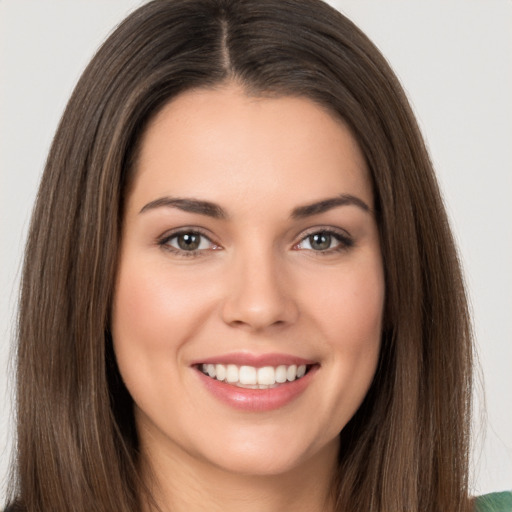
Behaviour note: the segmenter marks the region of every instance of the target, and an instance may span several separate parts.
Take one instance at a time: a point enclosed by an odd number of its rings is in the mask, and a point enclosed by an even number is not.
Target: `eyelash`
[[[333,238],[338,242],[337,246],[323,250],[306,249],[319,256],[327,256],[336,253],[345,252],[354,246],[354,240],[348,233],[330,228],[315,227],[305,234],[298,243],[294,245],[294,249],[314,235],[326,235]]]
[[[169,244],[171,240],[176,239],[180,236],[185,235],[199,236],[208,241],[214,247],[208,250],[218,250],[220,247],[212,241],[210,237],[197,228],[191,228],[189,229],[181,229],[178,231],[168,234],[166,234],[157,241],[158,245],[164,249],[176,255],[186,257],[203,256],[207,250],[203,249],[185,250],[174,247]]]
[[[160,247],[179,256],[188,257],[201,256],[205,255],[208,250],[219,250],[220,246],[213,242],[210,237],[197,228],[191,228],[189,229],[183,229],[163,236],[156,242]],[[350,235],[331,228],[325,228],[317,227],[312,229],[301,238],[299,242],[293,245],[293,250],[300,250],[299,246],[311,237],[315,235],[326,235],[333,238],[338,242],[337,246],[323,250],[305,249],[317,255],[324,256],[346,251],[354,246],[354,240]],[[183,235],[189,235],[201,237],[214,247],[207,249],[202,249],[186,250],[177,248],[170,245],[170,241]]]

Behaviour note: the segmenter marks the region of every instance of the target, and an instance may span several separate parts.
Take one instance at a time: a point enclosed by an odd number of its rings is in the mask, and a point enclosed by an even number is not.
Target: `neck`
[[[330,445],[325,448],[325,453],[318,453],[311,458],[302,462],[299,466],[279,474],[265,475],[257,475],[234,473],[212,465],[207,462],[196,459],[188,453],[168,453],[161,451],[156,454],[146,453],[146,465],[152,469],[144,472],[157,507],[148,506],[144,512],[202,512],[206,509],[212,512],[281,512],[285,510],[293,510],[297,512],[325,512],[334,511],[334,501],[332,493],[332,482],[336,470],[337,448]]]

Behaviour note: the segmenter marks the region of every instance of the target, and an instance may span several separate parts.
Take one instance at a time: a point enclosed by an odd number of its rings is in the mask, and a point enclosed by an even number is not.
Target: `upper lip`
[[[203,364],[233,364],[239,366],[250,366],[257,367],[287,365],[310,365],[317,364],[317,361],[311,360],[288,354],[277,353],[257,354],[238,352],[214,356],[198,360],[192,362],[192,366]]]

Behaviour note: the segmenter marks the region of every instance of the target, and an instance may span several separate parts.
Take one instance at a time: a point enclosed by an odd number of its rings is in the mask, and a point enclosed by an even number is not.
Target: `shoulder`
[[[501,492],[492,493],[477,497],[474,502],[474,512],[512,512],[512,491],[505,491]]]

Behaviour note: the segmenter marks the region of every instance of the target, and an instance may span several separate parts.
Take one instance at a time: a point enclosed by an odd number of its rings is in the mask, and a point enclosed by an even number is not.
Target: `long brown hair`
[[[123,204],[140,138],[148,122],[162,106],[183,91],[236,81],[253,95],[296,95],[312,99],[343,119],[359,143],[372,176],[386,278],[385,322],[379,366],[366,400],[342,432],[337,485],[338,509],[345,511],[467,511],[468,438],[471,390],[472,345],[466,301],[457,255],[429,157],[402,88],[384,58],[366,36],[343,15],[318,0],[154,0],[133,13],[109,37],[84,72],[68,104],[50,150],[35,207],[26,250],[19,312],[17,365],[17,456],[11,496],[21,511],[136,511],[147,497],[138,475],[138,442],[132,414],[132,402],[118,373],[109,332],[109,316],[117,263]]]

